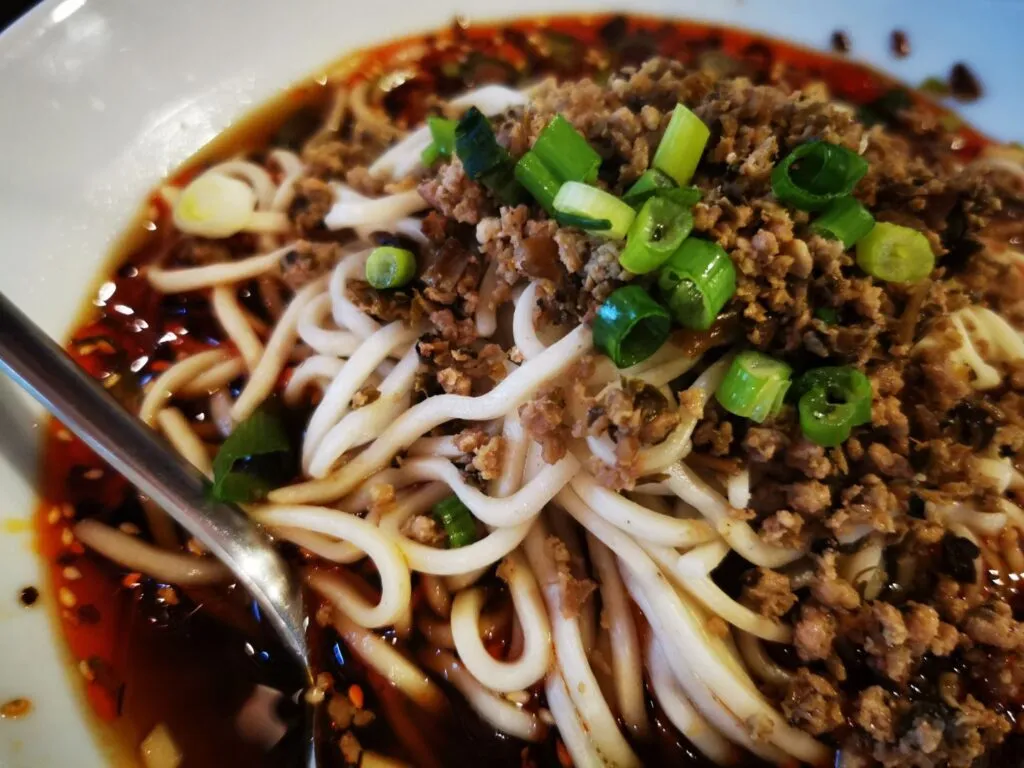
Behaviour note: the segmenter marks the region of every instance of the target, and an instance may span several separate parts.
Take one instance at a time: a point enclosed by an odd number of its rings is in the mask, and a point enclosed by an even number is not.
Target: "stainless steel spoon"
[[[232,571],[256,602],[286,648],[305,672],[307,684],[312,683],[313,673],[305,631],[307,618],[304,609],[300,583],[263,533],[244,513],[232,505],[211,501],[206,492],[208,480],[112,398],[28,317],[0,293],[0,368],[101,457],[166,512]],[[311,737],[301,761],[306,766],[316,766]],[[309,735],[314,717],[307,717]]]

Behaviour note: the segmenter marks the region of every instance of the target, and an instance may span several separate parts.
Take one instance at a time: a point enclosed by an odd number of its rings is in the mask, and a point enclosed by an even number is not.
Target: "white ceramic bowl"
[[[486,0],[431,1],[377,0],[370,6],[342,0],[46,0],[0,38],[0,288],[54,335],[61,336],[97,285],[108,250],[147,191],[161,177],[255,105],[353,47],[446,24],[458,13],[471,19],[509,15]],[[857,3],[826,0],[636,0],[616,6],[636,12],[694,17],[758,30],[814,47],[826,47],[833,30],[846,30],[853,43],[853,55],[912,83],[947,70],[954,61],[966,61],[984,82],[986,97],[963,111],[968,119],[1000,139],[1024,139],[1024,50],[1018,38],[1024,27],[1024,2],[972,0],[861,0]],[[0,721],[0,767],[88,767],[108,764],[110,754],[83,712],[77,680],[50,618],[53,596],[46,593],[32,610],[19,606],[18,594],[25,585],[44,586],[28,522],[33,508],[39,414],[5,379],[0,381],[0,703],[23,696],[35,704],[29,717]],[[515,12],[524,15],[613,9],[602,0],[517,0]],[[889,53],[889,34],[897,27],[909,33],[913,55],[898,60]]]

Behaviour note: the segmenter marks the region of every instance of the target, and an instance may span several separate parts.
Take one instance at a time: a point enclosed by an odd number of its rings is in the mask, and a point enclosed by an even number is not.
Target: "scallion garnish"
[[[515,178],[512,161],[507,151],[498,144],[488,120],[477,108],[471,107],[455,125],[455,152],[462,163],[466,174],[470,179],[478,181],[488,188],[504,205],[516,205],[522,198],[522,190]]]
[[[817,368],[807,372],[796,382],[796,390],[801,428],[805,436],[814,443],[827,447],[837,446],[846,440],[854,427],[867,423],[871,420],[872,390],[870,382],[863,373],[849,366]]]
[[[561,186],[562,182],[533,151],[528,151],[520,158],[515,167],[515,178],[537,201],[549,214],[554,214],[554,200]]]
[[[692,230],[693,218],[688,210],[664,198],[652,197],[645,202],[631,225],[627,237],[627,243],[619,258],[620,265],[634,274],[645,274],[658,268],[677,250]]]
[[[766,419],[777,414],[783,403],[786,394],[791,384],[790,378],[792,371],[789,365],[759,352],[747,350],[736,356],[715,394],[717,401],[730,413],[761,423]]]
[[[432,508],[433,516],[443,527],[447,536],[447,544],[449,549],[461,548],[472,543],[476,540],[476,527],[471,512],[458,497],[453,495],[441,501]]]
[[[657,169],[650,169],[645,171],[623,196],[623,201],[637,209],[651,197],[659,197],[668,199],[677,204],[689,208],[696,204],[701,199],[701,192],[695,187],[678,187],[672,179]]]
[[[391,289],[401,287],[407,284],[415,277],[417,265],[414,254],[405,249],[391,246],[382,246],[373,249],[366,262],[365,275],[367,282],[374,288],[380,290]]]
[[[281,421],[268,406],[263,406],[237,425],[218,450],[213,460],[213,484],[210,490],[211,496],[218,501],[233,502],[250,502],[263,499],[272,487],[272,481],[253,462],[253,458],[288,453],[291,449],[288,435]],[[287,481],[287,477],[281,477],[280,467],[288,463],[274,457],[277,468],[268,474],[274,475],[274,481]],[[247,462],[249,466],[238,466],[243,462]]]
[[[455,139],[456,121],[436,116],[429,116],[426,121],[432,138],[432,143],[423,150],[421,157],[424,165],[430,168],[438,159],[450,157],[455,147]]]
[[[838,323],[839,318],[837,310],[831,307],[820,307],[814,310],[814,317],[829,325],[834,325]]]
[[[585,216],[563,213],[556,211],[554,215],[555,220],[563,226],[570,227],[575,227],[583,230],[594,231],[601,231],[608,230],[611,226],[611,221],[607,219],[596,219]]]
[[[812,222],[810,226],[811,231],[828,238],[842,242],[845,248],[849,248],[870,232],[875,223],[873,216],[854,197],[844,197],[831,204],[824,213]]]
[[[710,134],[708,127],[692,112],[681,104],[677,104],[653,159],[652,166],[670,176],[680,187],[688,184],[694,173],[702,155]]]
[[[542,131],[535,142],[532,150],[554,175],[564,182],[569,181],[592,183],[596,180],[601,157],[587,142],[585,138],[561,115],[556,115]]]
[[[736,273],[734,265],[726,252],[715,243],[690,236],[663,264],[658,277],[658,286],[662,297],[677,321],[686,328],[705,330],[711,326],[718,314],[736,291]]]
[[[615,290],[598,309],[592,323],[594,344],[607,355],[618,368],[625,368],[638,364],[657,351],[668,338],[671,327],[671,319],[667,311],[650,297],[644,289],[635,285],[628,285]]]
[[[807,211],[821,211],[835,200],[849,195],[868,169],[867,161],[855,153],[843,147],[821,141],[814,141],[798,146],[773,169],[771,180],[773,193],[781,201]]]
[[[886,222],[878,222],[869,233],[857,242],[856,253],[857,264],[866,272],[874,277],[889,282],[905,283],[918,281],[928,276],[935,267],[935,257],[927,238],[915,229]]]
[[[636,215],[635,211],[628,205],[609,193],[594,187],[578,182],[569,181],[564,183],[555,197],[554,208],[557,213],[583,217],[597,221],[607,220],[608,226],[600,230],[600,234],[613,239],[621,239],[625,237]]]

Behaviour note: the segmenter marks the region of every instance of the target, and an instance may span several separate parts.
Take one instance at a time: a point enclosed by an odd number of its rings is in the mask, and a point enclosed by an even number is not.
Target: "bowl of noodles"
[[[997,766],[1019,759],[1024,605],[1017,588],[1024,568],[1024,169],[1011,37],[1020,9],[994,4],[963,20],[907,4],[904,17],[764,2],[666,9],[653,2],[626,15],[571,2],[558,14],[529,2],[507,21],[394,2],[373,11],[388,27],[317,2],[247,9],[186,3],[171,19],[165,6],[66,1],[44,4],[4,35],[1,86],[25,108],[0,122],[10,174],[4,194],[5,292],[66,342],[73,359],[209,478],[213,497],[240,505],[271,537],[305,584],[317,684],[299,691],[279,643],[227,570],[72,436],[4,390],[1,470],[11,492],[0,547],[0,581],[11,598],[0,613],[0,756],[5,765],[287,765],[306,701],[317,705],[322,765],[697,766]]]

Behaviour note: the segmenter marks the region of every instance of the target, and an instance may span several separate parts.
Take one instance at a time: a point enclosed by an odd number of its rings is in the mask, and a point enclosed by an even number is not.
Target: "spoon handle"
[[[308,673],[309,659],[301,588],[268,539],[242,511],[230,505],[213,501],[206,495],[207,479],[112,398],[28,317],[0,293],[0,368],[118,472],[161,507],[232,571],[260,606],[290,652]]]

